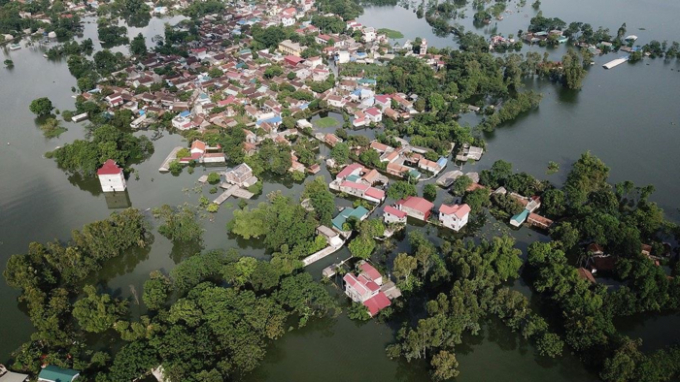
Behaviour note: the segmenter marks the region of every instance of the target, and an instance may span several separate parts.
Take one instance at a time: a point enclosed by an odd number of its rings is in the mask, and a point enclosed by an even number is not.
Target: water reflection
[[[104,193],[107,206],[110,209],[122,209],[126,208],[131,207],[131,203],[128,191],[126,190],[122,192],[110,192]]]

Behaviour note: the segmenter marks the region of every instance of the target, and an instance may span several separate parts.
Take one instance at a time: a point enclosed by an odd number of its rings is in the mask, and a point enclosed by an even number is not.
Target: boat
[[[625,41],[636,41],[638,38],[638,36],[634,35],[630,35],[624,38]]]
[[[628,61],[628,57],[622,57],[624,58],[619,58],[611,61],[603,65],[604,68],[607,69],[611,69],[627,61]]]
[[[10,50],[12,50],[12,51],[21,49],[21,45],[17,44],[11,44],[10,46]]]

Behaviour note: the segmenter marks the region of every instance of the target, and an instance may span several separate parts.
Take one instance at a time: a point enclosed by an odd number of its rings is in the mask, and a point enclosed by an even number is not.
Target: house
[[[364,183],[359,183],[345,180],[340,183],[339,187],[339,191],[351,195],[376,203],[381,203],[385,198],[385,192],[381,190]]]
[[[294,55],[291,54],[284,57],[285,64],[286,63],[290,65],[295,66],[296,66],[302,62],[304,61],[304,59],[298,56]]]
[[[520,227],[526,220],[530,212],[528,210],[524,209],[523,211],[513,216],[510,221],[510,224],[515,227]]]
[[[372,141],[370,144],[370,148],[375,149],[378,153],[382,154],[388,152],[390,152],[394,150],[392,147],[377,141]]]
[[[371,187],[365,191],[363,198],[366,200],[376,203],[380,203],[384,201],[386,196],[385,192],[384,191],[374,187]]]
[[[337,231],[343,233],[347,232],[343,229],[345,223],[351,218],[355,218],[360,221],[364,220],[368,216],[370,212],[365,208],[361,206],[354,208],[348,207],[342,210],[336,217],[332,219],[333,228]]]
[[[591,273],[594,274],[598,272],[610,272],[614,270],[616,265],[617,256],[601,255],[590,256],[587,261],[587,265],[590,269]]]
[[[356,127],[361,127],[366,125],[367,123],[367,119],[365,114],[361,111],[356,111],[354,114],[354,118],[352,122],[353,126]]]
[[[582,267],[577,268],[578,275],[579,277],[594,284],[598,282],[596,280],[594,277],[591,272],[587,269]]]
[[[364,262],[360,266],[361,273],[357,276],[351,273],[346,274],[343,278],[345,285],[345,292],[347,296],[351,298],[354,302],[361,303],[367,308],[371,317],[375,316],[383,309],[391,305],[391,302],[385,293],[381,291],[382,277],[378,271],[368,263]]]
[[[103,192],[108,192],[125,191],[126,185],[123,169],[118,166],[115,161],[108,159],[101,168],[97,169],[97,173],[101,186]]]
[[[362,40],[365,42],[370,42],[374,41],[377,35],[376,32],[375,28],[371,27],[364,27],[362,31]]]
[[[350,56],[349,51],[345,50],[339,50],[336,55],[336,59],[337,63],[341,64],[348,63],[350,60]]]
[[[369,121],[369,123],[380,123],[382,120],[382,114],[380,110],[379,111],[376,107],[372,107],[370,108],[365,110],[365,114]]]
[[[594,255],[604,255],[604,251],[603,247],[596,243],[591,243],[587,248],[587,252],[588,252]]]
[[[400,210],[405,212],[409,216],[420,220],[427,221],[430,215],[430,212],[434,206],[431,202],[421,197],[413,196],[409,196],[408,198],[400,200],[396,204],[396,208]]]
[[[292,55],[296,56],[300,56],[303,50],[300,44],[299,43],[295,43],[290,40],[285,40],[281,42],[280,42],[277,49],[283,53]]]
[[[5,365],[0,364],[0,382],[24,382],[29,380],[29,375],[12,372],[6,369]]]
[[[443,226],[455,230],[453,231],[458,231],[466,225],[468,221],[469,214],[471,210],[468,204],[457,205],[449,206],[451,205],[442,204],[439,209],[439,220]]]
[[[329,105],[333,107],[340,108],[344,107],[347,101],[342,97],[333,95],[329,96],[328,96],[327,100],[326,100],[328,104]]]
[[[348,165],[336,175],[336,179],[341,180],[343,180],[347,178],[352,175],[354,175],[358,176],[366,170],[362,165],[357,163],[353,163],[353,164]]]
[[[533,226],[539,228],[545,229],[549,229],[552,226],[553,222],[552,220],[532,212],[528,215],[527,222]]]
[[[296,9],[291,7],[283,10],[280,15],[282,25],[285,27],[293,26],[294,25],[296,20],[295,17],[297,13]]]
[[[339,188],[340,191],[347,194],[358,197],[363,198],[364,194],[370,187],[369,185],[354,182],[345,180],[340,183]]]
[[[71,382],[75,380],[80,376],[80,372],[76,370],[60,368],[52,365],[49,365],[42,369],[38,376],[38,382]]]
[[[386,162],[389,164],[394,163],[400,157],[400,153],[396,151],[390,151],[392,152],[387,152],[383,154],[380,158],[381,163],[382,162]]]
[[[196,140],[192,142],[191,148],[190,150],[191,154],[199,154],[203,155],[204,154],[206,150],[206,146],[207,146],[205,142],[198,140]]]
[[[310,57],[306,59],[305,64],[312,68],[314,68],[318,66],[323,64],[322,58],[319,56],[313,56],[315,57]]]
[[[432,173],[436,175],[440,172],[442,168],[436,163],[438,162],[431,161],[423,157],[418,163],[418,168]]]
[[[330,40],[331,42],[332,38],[330,35],[320,34],[316,36],[315,35],[315,39],[318,44],[322,46],[327,46]]]
[[[329,133],[324,136],[324,142],[330,146],[333,147],[338,143],[343,141],[334,134]]]
[[[399,120],[400,116],[400,114],[395,110],[391,108],[382,109],[385,116],[395,121]]]
[[[387,95],[376,95],[374,98],[375,102],[375,106],[378,106],[383,110],[390,108],[391,108],[391,97]]]
[[[401,223],[405,224],[407,220],[407,216],[406,212],[400,210],[394,207],[390,206],[385,206],[383,214],[383,218],[384,222],[388,224],[395,223]]]
[[[330,246],[335,247],[341,247],[344,243],[344,242],[338,233],[325,225],[322,225],[317,228],[317,233],[325,238]]]
[[[405,174],[409,172],[409,167],[404,166],[397,163],[388,163],[386,167],[386,169],[387,173],[394,176],[403,177],[404,175]]]
[[[203,163],[225,163],[226,161],[226,157],[224,153],[206,153],[202,156],[201,160],[202,158]]]
[[[243,163],[225,173],[226,182],[237,185],[240,187],[248,187],[257,182],[257,178],[253,176],[252,170],[247,164]]]

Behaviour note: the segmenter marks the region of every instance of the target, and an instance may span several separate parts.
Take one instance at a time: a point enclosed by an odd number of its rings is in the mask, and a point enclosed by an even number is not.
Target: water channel
[[[656,184],[654,198],[672,219],[680,220],[675,194],[680,187],[680,110],[677,106],[680,93],[680,63],[651,60],[606,71],[599,66],[615,56],[597,57],[581,92],[565,91],[551,83],[530,81],[526,85],[545,94],[539,108],[488,136],[488,150],[480,163],[466,166],[465,171],[477,171],[488,167],[497,159],[509,160],[519,170],[559,183],[563,181],[571,163],[588,149],[611,166],[611,181],[631,180],[641,185]],[[84,136],[83,126],[67,122],[68,131],[58,138],[45,140],[27,107],[34,98],[46,96],[61,110],[74,108],[71,88],[75,83],[64,62],[48,62],[40,52],[26,48],[1,54],[15,61],[13,70],[0,69],[0,271],[11,254],[25,252],[30,241],[68,240],[71,230],[109,215],[115,209],[129,204],[143,211],[164,204],[197,203],[199,194],[189,191],[203,170],[175,177],[157,172],[159,166],[171,148],[184,143],[181,136],[167,133],[154,143],[155,154],[137,167],[141,179],[128,181],[128,198],[113,200],[100,193],[97,181],[69,177],[43,156],[45,152]],[[425,381],[427,365],[388,360],[383,347],[393,341],[395,327],[374,322],[359,324],[342,316],[310,323],[305,329],[293,331],[271,345],[266,359],[248,381]],[[465,382],[494,380],[535,381],[594,381],[598,378],[585,369],[577,358],[569,354],[553,361],[538,356],[532,346],[494,320],[487,323],[479,336],[469,337],[456,351],[462,375],[457,379]],[[606,26],[615,31],[625,20],[630,31],[644,26],[646,31],[635,31],[644,42],[654,39],[680,40],[680,29],[674,24],[680,5],[672,1],[603,0],[598,2],[543,0],[544,15]],[[130,284],[140,291],[150,271],[160,269],[167,271],[184,258],[201,250],[194,245],[176,246],[156,233],[153,245],[144,252],[133,254],[108,265],[92,279],[120,297],[130,297]],[[22,306],[17,302],[18,292],[8,287],[0,279],[0,362],[5,362],[19,345],[29,339],[32,328]],[[366,25],[402,30],[406,38],[425,37],[434,46],[455,46],[453,39],[434,36],[426,22],[410,10],[398,7],[368,8],[359,21]],[[677,341],[680,316],[672,315],[657,318],[637,317],[617,323],[625,333],[643,338],[651,350]],[[229,200],[211,221],[205,220],[204,249],[238,247],[243,254],[264,258],[264,249],[256,243],[229,237],[224,227],[237,203]],[[493,28],[505,34],[526,28],[534,12],[528,4],[521,12],[509,14]],[[299,195],[303,185],[266,181],[263,194],[249,202],[250,206],[264,200],[267,193],[277,189],[288,195]],[[150,37],[162,33],[165,20],[153,19],[147,28],[130,29],[131,36],[143,32],[150,47]],[[544,236],[525,228],[514,233],[521,248]],[[316,278],[323,267],[348,254],[346,249],[308,268]],[[544,175],[549,160],[560,162],[562,170],[553,176]],[[95,23],[87,23],[84,36],[97,40]],[[473,31],[470,10],[467,19],[457,21]],[[484,235],[494,235],[497,226],[489,224]],[[437,243],[437,230],[424,228]],[[530,290],[519,281],[515,287],[528,294]],[[564,49],[559,47],[550,54],[559,55]],[[440,192],[438,203],[449,198]],[[324,168],[320,175],[331,178]]]

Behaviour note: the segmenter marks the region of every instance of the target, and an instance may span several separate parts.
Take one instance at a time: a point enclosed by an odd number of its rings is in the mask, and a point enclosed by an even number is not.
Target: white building
[[[126,187],[126,183],[123,171],[113,160],[109,159],[105,163],[97,172],[98,177],[100,181],[103,192],[125,191]]]
[[[462,228],[468,223],[468,219],[470,211],[471,211],[470,206],[466,204],[449,206],[449,205],[442,204],[439,210],[439,220],[442,224],[442,225],[455,231],[458,231]]]
[[[389,224],[394,223],[398,223],[405,224],[407,221],[407,216],[406,212],[397,209],[391,206],[386,206],[384,209],[383,219],[385,223]]]
[[[337,63],[341,64],[348,63],[350,60],[350,55],[349,51],[345,50],[340,50],[337,54]]]

